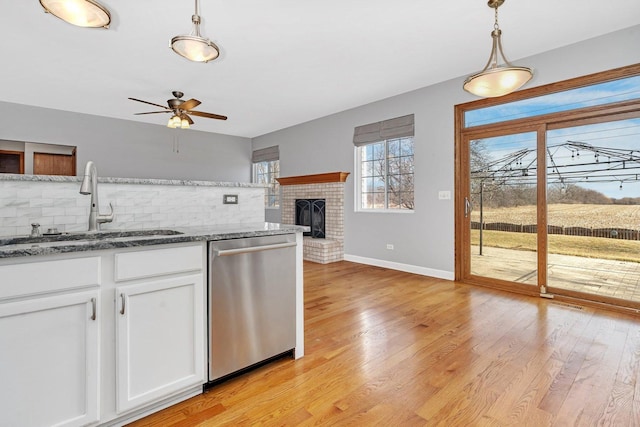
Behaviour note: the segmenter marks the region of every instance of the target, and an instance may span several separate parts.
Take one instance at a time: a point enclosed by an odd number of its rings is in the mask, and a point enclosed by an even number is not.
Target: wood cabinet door
[[[34,152],[33,167],[33,173],[36,175],[51,175],[74,176],[76,175],[76,159],[75,155],[43,153]]]
[[[99,421],[99,319],[96,313],[99,295],[97,290],[77,293],[37,298],[9,303],[0,304],[0,426],[56,426],[61,427],[82,426]]]
[[[24,152],[14,151],[0,150],[0,173],[24,174]]]
[[[175,278],[154,280],[136,284],[121,286],[115,289],[116,307],[116,339],[117,343],[116,366],[117,412],[121,413],[148,403],[162,399],[192,386],[204,383],[204,312],[203,277],[200,273]]]

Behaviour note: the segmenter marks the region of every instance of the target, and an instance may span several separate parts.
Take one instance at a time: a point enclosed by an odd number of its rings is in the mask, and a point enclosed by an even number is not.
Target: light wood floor
[[[203,394],[137,422],[133,426],[335,426],[509,426],[640,426],[640,318],[497,291],[348,262],[325,265],[305,263],[305,310],[306,356],[298,361],[284,359],[222,384]]]

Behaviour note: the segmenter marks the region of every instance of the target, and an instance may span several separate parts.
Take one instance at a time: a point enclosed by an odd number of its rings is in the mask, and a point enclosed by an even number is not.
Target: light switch
[[[450,200],[451,198],[451,192],[449,191],[439,191],[438,196],[439,200]]]

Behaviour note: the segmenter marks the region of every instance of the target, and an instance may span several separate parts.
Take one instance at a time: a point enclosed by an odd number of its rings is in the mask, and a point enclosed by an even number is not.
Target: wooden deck
[[[549,287],[553,287],[608,297],[618,298],[630,301],[640,302],[640,263],[599,259],[555,254],[548,254],[549,269],[548,274]],[[497,278],[535,285],[537,281],[537,257],[535,252],[487,247],[483,248],[483,256],[478,255],[478,247],[472,247],[472,272],[477,275],[487,277]]]
[[[571,425],[640,426],[640,318],[509,293],[348,262],[325,264],[305,263],[305,308],[306,356],[298,361],[283,359],[214,387],[206,393],[134,423],[132,426],[485,426],[566,426]]]

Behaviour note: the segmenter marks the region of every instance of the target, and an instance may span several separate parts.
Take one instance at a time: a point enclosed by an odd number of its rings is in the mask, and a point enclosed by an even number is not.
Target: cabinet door
[[[0,304],[0,426],[82,426],[99,421],[99,322],[96,311],[98,306],[99,291],[90,291],[70,294],[38,298],[10,303]]]
[[[116,287],[116,322],[117,344],[116,370],[117,390],[117,409],[119,413],[169,396],[173,393],[204,382],[204,314],[203,277],[201,273],[177,278],[150,281],[145,283]]]

